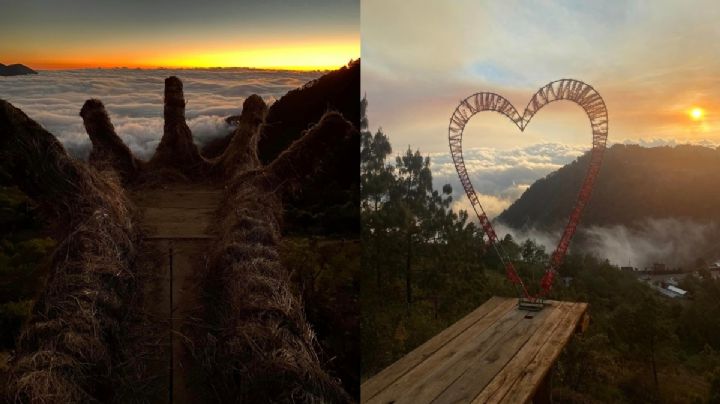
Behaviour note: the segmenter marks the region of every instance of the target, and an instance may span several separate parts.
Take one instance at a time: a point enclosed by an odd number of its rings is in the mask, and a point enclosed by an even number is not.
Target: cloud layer
[[[479,195],[480,201],[487,214],[492,218],[498,215],[513,202],[535,181],[573,161],[585,151],[586,147],[577,147],[555,143],[545,143],[510,149],[502,149],[486,147],[465,149],[463,152],[466,166],[475,190]],[[430,154],[435,188],[439,189],[444,184],[451,184],[453,191],[454,209],[471,209],[469,201],[461,185],[449,152]]]
[[[463,153],[466,167],[475,190],[485,211],[491,219],[498,215],[520,197],[526,189],[536,181],[570,163],[587,151],[589,147],[555,143],[543,143],[516,148],[505,149],[489,147],[481,147],[464,149]],[[471,210],[471,205],[461,185],[449,151],[426,154],[431,157],[431,167],[435,188],[440,189],[445,184],[450,184],[453,189],[453,209]],[[681,143],[660,139],[623,140],[623,144],[637,144],[643,147],[675,146]],[[717,143],[706,141],[697,144],[710,147],[718,147]]]
[[[587,228],[580,227],[572,245],[575,250],[592,254],[620,266],[630,265],[644,269],[656,262],[664,263],[672,267],[691,267],[699,257],[712,262],[720,259],[717,240],[720,236],[720,223],[698,223],[688,219],[670,218],[652,218],[639,221],[628,226],[594,226]],[[546,143],[513,149],[473,148],[464,151],[464,156],[471,180],[486,213],[492,219],[513,203],[535,181],[571,162],[584,153],[586,147],[575,147],[554,143]],[[449,153],[430,153],[436,190],[448,182],[453,188],[453,210],[463,209],[472,212],[472,207],[461,186]],[[493,226],[501,238],[510,233],[515,240],[531,239],[543,246],[548,253],[553,252],[562,232],[560,228],[550,231],[540,231],[536,229],[514,229],[497,222]],[[647,147],[676,144],[658,139],[625,142]],[[709,142],[709,146],[718,146]],[[472,213],[472,220],[477,220]]]
[[[174,74],[183,80],[186,102],[186,118],[197,143],[202,144],[215,137],[226,135],[232,129],[225,123],[224,118],[240,112],[244,99],[251,94],[258,94],[267,102],[272,102],[291,90],[319,76],[319,72],[296,72],[246,69],[142,70],[111,69],[43,71],[38,75],[7,77],[0,77],[0,98],[9,101],[56,136],[73,155],[84,157],[89,151],[89,141],[78,112],[88,98],[97,98],[104,102],[118,134],[138,157],[145,159],[150,157],[159,143],[163,127],[163,101],[164,79]]]
[[[663,263],[672,268],[680,267],[691,268],[698,258],[703,258],[709,262],[714,262],[720,258],[720,253],[717,249],[717,240],[720,235],[720,225],[716,223],[700,223],[687,219],[663,218],[661,219],[644,219],[631,227],[619,225],[609,226],[592,226],[588,228],[579,228],[571,249],[592,254],[602,259],[607,259],[613,264],[620,266],[631,266],[641,268],[649,267],[654,263]],[[550,232],[533,229],[522,231],[510,228],[496,223],[495,228],[500,238],[509,233],[517,240],[531,239],[545,247],[546,252],[551,253],[556,248],[562,229]]]

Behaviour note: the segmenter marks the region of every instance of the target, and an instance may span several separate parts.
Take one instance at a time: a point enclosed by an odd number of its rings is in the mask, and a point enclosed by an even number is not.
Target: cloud
[[[688,219],[670,218],[647,218],[628,226],[623,225],[580,227],[571,246],[571,250],[589,253],[619,266],[649,267],[654,263],[663,263],[673,268],[681,267],[690,268],[698,258],[703,258],[710,262],[714,262],[720,258],[716,240],[720,237],[720,225],[716,223],[699,223]],[[562,229],[551,231],[540,231],[536,229],[517,230],[498,223],[494,225],[499,238],[509,233],[518,242],[530,239],[543,246],[549,254],[556,248]]]
[[[43,71],[38,75],[28,76],[0,77],[0,98],[7,100],[38,122],[58,138],[72,155],[83,158],[89,154],[90,144],[78,112],[86,99],[98,98],[105,104],[116,131],[138,158],[149,159],[161,139],[163,127],[163,101],[164,79],[174,74],[183,80],[186,102],[186,119],[197,143],[201,145],[213,138],[226,135],[232,128],[223,121],[225,117],[240,113],[245,97],[257,93],[269,104],[290,91],[318,77],[321,73],[310,72],[269,71],[246,69],[200,69],[178,70],[87,69],[63,71]]]
[[[649,218],[627,225],[580,227],[571,247],[574,251],[580,251],[592,254],[619,266],[630,265],[643,268],[658,262],[674,267],[690,267],[699,257],[711,261],[720,259],[717,241],[720,237],[720,223],[698,223],[687,219],[671,218]],[[487,215],[492,219],[517,200],[532,183],[571,162],[584,153],[585,148],[552,143],[546,143],[513,149],[473,148],[463,152],[470,177],[481,204]],[[469,211],[472,220],[477,222],[470,203],[461,186],[449,153],[430,153],[435,189],[449,182],[453,189],[452,209]],[[542,231],[535,229],[515,229],[495,221],[493,225],[500,239],[509,233],[518,242],[530,239],[543,246],[547,252],[553,252],[563,230]],[[656,138],[647,140],[626,140],[621,143],[639,144],[644,147],[671,146],[681,144],[671,139]],[[708,142],[703,142],[707,145],[717,146]]]
[[[545,248],[546,253],[551,254],[556,248],[561,235],[562,229],[556,229],[556,231],[540,231],[534,228],[528,229],[515,229],[496,221],[493,226],[498,237],[502,239],[505,235],[510,234],[516,243],[521,243],[526,240],[531,240]]]
[[[699,223],[685,219],[669,218],[661,219],[647,219],[632,227],[619,226],[605,227],[594,226],[583,230],[584,240],[582,247],[600,257],[605,257],[617,265],[629,265],[643,268],[651,265],[656,262],[664,263],[672,267],[688,266],[693,264],[697,258],[703,257],[714,260],[720,257],[717,248],[717,238],[720,234],[720,226],[715,223]]]
[[[706,140],[720,144],[720,56],[719,5],[711,0],[700,0],[690,4],[665,0],[650,2],[639,0],[602,2],[602,6],[589,2],[569,2],[564,0],[496,2],[461,0],[451,2],[424,1],[422,6],[402,0],[368,0],[363,2],[362,47],[363,59],[362,92],[368,96],[370,124],[382,126],[398,147],[409,145],[426,152],[438,152],[447,149],[447,128],[450,115],[461,100],[477,91],[492,91],[502,94],[521,109],[539,87],[559,78],[576,78],[593,85],[605,98],[610,118],[610,139],[674,139],[681,143]],[[535,129],[535,121],[528,128],[544,136],[543,141],[578,144],[585,141],[589,135],[587,120],[580,111],[552,111],[556,106],[549,106],[534,118],[547,121]],[[520,141],[516,129],[504,123],[488,126],[490,135],[483,141],[503,141],[507,147],[519,147]],[[697,104],[708,112],[702,122],[690,120],[686,111]],[[490,122],[484,117],[472,121]],[[576,125],[583,119],[586,126]]]
[[[490,218],[495,217],[522,195],[527,188],[537,180],[573,161],[584,152],[586,148],[553,143],[544,143],[513,149],[501,149],[485,147],[464,150],[464,160],[473,186],[479,197],[481,204]],[[445,153],[430,153],[434,184],[436,190],[448,183],[453,187],[454,209],[469,209],[470,205],[458,177],[449,152]]]
[[[621,142],[616,142],[619,143],[629,145],[638,145],[642,147],[650,148],[655,147],[668,146],[673,147],[678,145],[689,144],[713,148],[720,146],[720,143],[704,139],[696,141],[690,142],[679,142],[675,139],[661,138],[649,138],[647,139],[626,139]]]
[[[188,125],[190,128],[197,143],[204,145],[208,141],[218,136],[218,134],[228,134],[232,128],[225,120],[226,116],[210,115],[202,115],[188,121]]]

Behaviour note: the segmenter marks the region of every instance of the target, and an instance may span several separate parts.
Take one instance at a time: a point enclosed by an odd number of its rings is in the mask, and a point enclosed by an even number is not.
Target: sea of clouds
[[[699,257],[713,262],[720,259],[717,240],[720,235],[720,223],[700,223],[686,218],[646,218],[634,223],[625,225],[580,227],[573,246],[620,266],[629,265],[644,269],[657,261],[673,267],[690,267]],[[483,207],[490,218],[494,218],[521,196],[532,183],[571,162],[588,150],[587,146],[575,146],[553,143],[535,145],[508,149],[484,148],[464,149],[464,159],[473,185]],[[435,188],[440,189],[445,183],[453,187],[453,209],[472,211],[472,207],[462,188],[449,153],[430,153]],[[548,253],[554,251],[563,229],[559,228],[550,231],[533,229],[515,229],[496,222],[494,228],[500,237],[510,233],[518,241],[530,239],[543,246]],[[626,140],[621,143],[639,144],[644,147],[671,146],[678,145],[672,140],[655,139],[638,141]],[[696,144],[715,148],[717,144],[707,141],[701,141]]]
[[[505,149],[486,147],[464,149],[463,154],[466,167],[474,188],[487,215],[492,219],[500,214],[522,195],[525,190],[536,181],[570,163],[589,150],[587,145],[575,145],[555,143],[543,143],[534,145]],[[453,210],[471,209],[470,203],[462,187],[449,151],[429,154],[435,189],[441,189],[444,184],[451,184],[453,191]],[[641,139],[639,140],[625,140],[618,143],[639,145],[643,147],[675,146],[687,143],[679,143],[672,139]],[[692,144],[713,148],[718,147],[717,143],[706,140],[700,140]]]
[[[527,188],[537,180],[573,161],[587,150],[587,146],[576,146],[554,143],[545,143],[509,149],[485,148],[472,148],[463,150],[465,164],[474,187],[488,216],[492,218],[498,215],[520,197]],[[461,185],[449,152],[430,154],[435,188],[440,189],[443,184],[451,184],[453,191],[453,209],[471,209],[470,203]]]
[[[79,112],[86,99],[98,98],[104,103],[117,132],[138,158],[149,159],[160,141],[163,129],[163,103],[164,79],[172,75],[178,76],[183,82],[186,102],[186,117],[196,142],[201,145],[213,138],[226,135],[233,129],[224,121],[226,117],[240,113],[244,99],[252,94],[259,94],[266,102],[271,103],[289,91],[319,77],[322,72],[300,72],[245,69],[232,69],[145,70],[127,69],[97,69],[54,71],[40,71],[38,75],[0,77],[0,98],[9,101],[56,136],[73,156],[84,158],[89,154],[90,145]]]

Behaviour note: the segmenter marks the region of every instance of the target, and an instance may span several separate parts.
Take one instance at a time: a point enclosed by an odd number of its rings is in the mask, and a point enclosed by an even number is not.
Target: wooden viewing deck
[[[517,307],[518,299],[493,297],[469,314],[361,385],[361,403],[399,403],[524,403],[532,401],[542,402],[548,394],[545,377],[574,332],[585,327],[588,321],[586,303],[551,301],[539,312],[520,311]]]

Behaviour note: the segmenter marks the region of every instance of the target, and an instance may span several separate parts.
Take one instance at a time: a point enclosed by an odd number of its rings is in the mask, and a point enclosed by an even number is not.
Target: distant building
[[[664,285],[651,285],[654,289],[667,297],[675,299],[679,299],[686,298],[688,292],[676,286],[663,284]]]
[[[716,262],[708,267],[709,273],[710,271],[711,278],[715,280],[719,280],[720,278],[720,262]]]
[[[687,295],[687,291],[684,290],[678,287],[672,285],[668,285],[666,289],[676,294],[680,297],[684,297]]]

